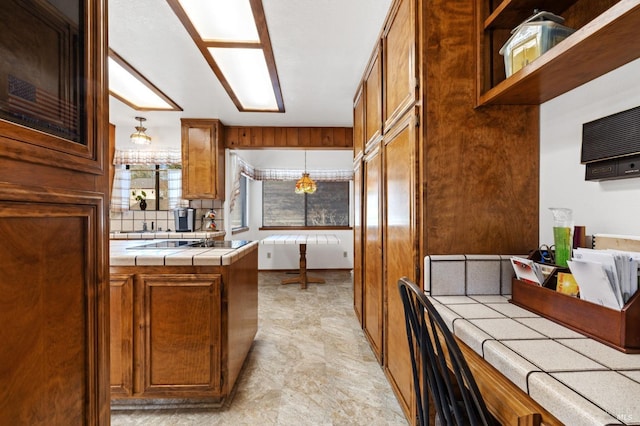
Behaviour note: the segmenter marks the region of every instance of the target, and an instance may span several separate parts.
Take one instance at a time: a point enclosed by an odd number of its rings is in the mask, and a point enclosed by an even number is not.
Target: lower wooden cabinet
[[[110,275],[110,382],[112,395],[131,396],[133,391],[133,275],[119,274]]]
[[[257,331],[257,249],[231,265],[216,267],[111,267],[110,288],[110,339],[111,369],[110,374],[112,407],[119,409],[149,405],[159,406],[184,402],[199,404],[220,405],[230,395]]]
[[[149,275],[142,274],[137,277],[136,284],[138,297],[135,308],[135,357],[137,361],[137,372],[133,390],[138,394],[146,396],[164,396],[179,391],[182,397],[195,397],[220,395],[222,381],[220,364],[221,356],[221,274],[183,274]]]

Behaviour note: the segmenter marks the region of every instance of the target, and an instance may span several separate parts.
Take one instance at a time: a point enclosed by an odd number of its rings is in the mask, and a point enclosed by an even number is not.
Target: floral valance
[[[178,150],[155,150],[151,151],[129,150],[116,150],[114,156],[113,165],[152,165],[156,164],[177,165],[181,165],[181,152]]]

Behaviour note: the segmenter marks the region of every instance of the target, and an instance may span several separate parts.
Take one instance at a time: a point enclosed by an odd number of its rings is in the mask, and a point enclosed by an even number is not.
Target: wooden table
[[[302,289],[306,288],[308,283],[325,283],[324,279],[307,276],[306,259],[306,254],[307,244],[319,245],[334,244],[339,244],[340,242],[336,235],[330,234],[279,234],[267,237],[260,242],[263,244],[271,244],[275,245],[282,244],[298,244],[300,253],[299,268],[299,273],[297,277],[289,279],[282,280],[281,284],[286,284],[299,283]]]

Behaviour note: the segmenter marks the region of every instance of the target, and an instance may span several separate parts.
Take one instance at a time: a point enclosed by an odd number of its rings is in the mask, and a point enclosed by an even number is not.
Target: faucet
[[[144,221],[143,224],[142,231],[145,232],[148,230],[147,225],[146,221],[145,223]]]

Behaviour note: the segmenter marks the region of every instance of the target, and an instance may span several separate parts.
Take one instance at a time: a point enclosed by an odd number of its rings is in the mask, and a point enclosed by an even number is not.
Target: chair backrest
[[[420,425],[429,425],[429,392],[430,392],[439,422],[444,425],[492,425],[496,423],[488,411],[474,379],[455,339],[440,315],[421,289],[404,276],[399,280],[398,285],[404,308],[407,336],[411,353],[414,388],[416,396],[418,421]]]

